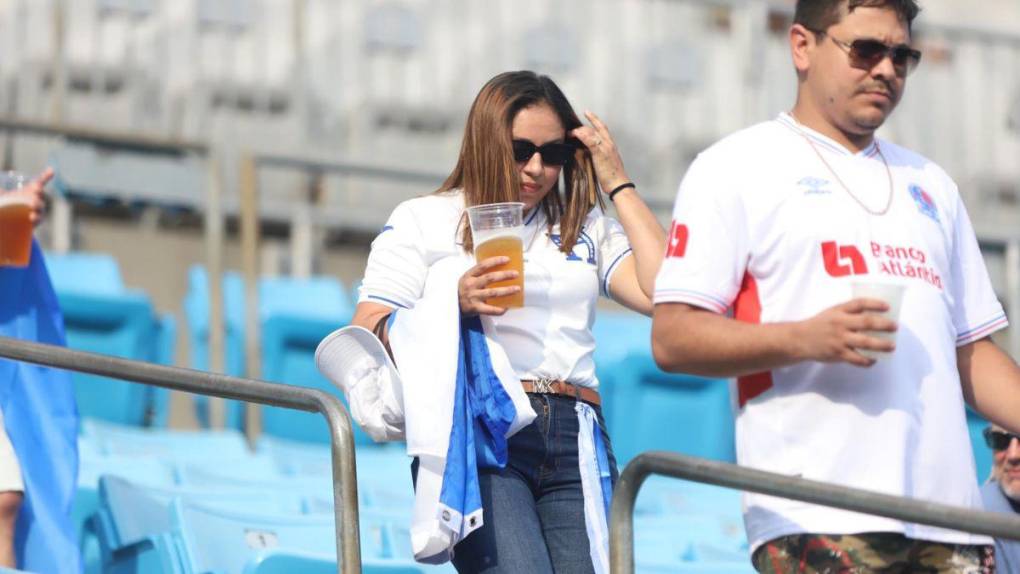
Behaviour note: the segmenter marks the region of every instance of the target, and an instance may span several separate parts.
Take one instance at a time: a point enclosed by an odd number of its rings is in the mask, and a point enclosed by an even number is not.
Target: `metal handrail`
[[[338,573],[346,574],[361,573],[359,518],[353,431],[349,416],[338,398],[323,391],[290,385],[277,384],[182,368],[159,365],[0,336],[0,357],[79,372],[104,376],[177,390],[298,410],[322,413],[330,427],[335,521],[337,536]]]
[[[624,469],[616,485],[612,499],[610,526],[610,553],[611,571],[615,574],[632,574],[634,569],[633,513],[638,491],[647,477],[653,474],[662,475],[833,507],[906,521],[1020,541],[1020,516],[979,511],[901,497],[778,474],[740,466],[668,452],[653,451],[639,454]]]

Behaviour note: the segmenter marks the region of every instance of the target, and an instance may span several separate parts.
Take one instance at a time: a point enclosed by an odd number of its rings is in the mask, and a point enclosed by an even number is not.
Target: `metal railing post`
[[[259,265],[258,261],[259,253],[258,181],[255,160],[250,154],[243,154],[240,159],[240,208],[239,212],[241,243],[241,252],[245,297],[245,310],[244,345],[246,361],[245,370],[246,376],[256,378],[261,376],[261,320],[259,308]],[[249,404],[245,411],[245,430],[248,440],[253,444],[261,432],[261,410],[257,405]]]
[[[644,452],[635,457],[623,470],[614,492],[610,516],[610,561],[612,574],[632,574],[634,569],[633,510],[638,491],[645,480],[651,473],[817,504],[910,522],[1020,541],[1020,517],[1016,516],[961,508],[773,473],[722,462],[667,452]]]
[[[223,268],[224,220],[222,211],[223,199],[223,175],[218,152],[210,151],[206,163],[206,206],[204,216],[204,223],[206,258],[206,273],[208,284],[208,360],[207,364],[210,371],[218,373],[226,373],[225,356],[225,303],[223,289]],[[226,418],[226,407],[223,399],[213,398],[208,401],[208,415],[210,428],[224,429]]]
[[[339,399],[320,390],[241,378],[220,374],[142,362],[0,336],[0,357],[171,389],[312,412],[319,412],[326,418],[331,434],[334,507],[337,542],[338,574],[360,574],[361,568],[359,517],[353,431],[351,420]]]

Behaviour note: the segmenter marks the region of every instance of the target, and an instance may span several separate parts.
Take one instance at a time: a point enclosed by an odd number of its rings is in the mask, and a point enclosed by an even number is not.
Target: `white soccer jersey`
[[[618,222],[604,215],[596,208],[588,216],[572,254],[559,252],[559,225],[549,234],[544,213],[539,208],[526,215],[523,238],[524,250],[525,306],[494,318],[497,341],[507,353],[514,369],[522,379],[553,378],[592,388],[598,387],[592,356],[595,342],[591,331],[598,294],[607,294],[612,276],[631,251],[626,235]],[[403,202],[393,212],[383,230],[373,243],[358,301],[370,301],[396,308],[413,306],[421,295],[426,275],[431,264],[445,257],[464,255],[459,230],[463,209],[463,195],[458,192],[426,196]]]
[[[855,154],[783,114],[777,120],[760,124],[721,141],[698,157],[682,182],[676,203],[668,253],[656,282],[655,303],[682,302],[722,313],[731,308],[736,319],[760,323],[802,320],[849,299],[854,280],[876,280],[900,283],[905,286],[895,353],[870,368],[809,362],[737,379],[736,390],[738,461],[743,465],[789,475],[966,507],[981,508],[956,361],[956,349],[1006,326],[1006,318],[990,284],[971,224],[953,181],[935,164],[908,150],[883,141]],[[965,544],[990,543],[988,538],[759,495],[745,496],[745,521],[752,548],[777,537],[798,533],[901,532],[912,538]],[[886,206],[892,178],[892,200],[887,214],[874,215]]]

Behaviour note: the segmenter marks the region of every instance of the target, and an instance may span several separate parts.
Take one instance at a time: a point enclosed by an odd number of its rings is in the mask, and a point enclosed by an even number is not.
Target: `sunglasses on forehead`
[[[990,428],[986,428],[983,432],[984,439],[988,447],[996,451],[1006,450],[1010,445],[1011,441],[1015,438],[1020,439],[1018,435],[1002,431],[994,430]]]
[[[889,45],[875,39],[858,39],[851,42],[844,42],[820,30],[810,30],[819,35],[828,35],[834,43],[847,53],[852,66],[859,69],[869,70],[873,68],[888,56],[899,73],[905,76],[914,70],[920,62],[922,56],[921,52],[905,44]]]
[[[537,151],[540,154],[542,162],[546,164],[560,166],[564,165],[572,159],[577,146],[571,142],[561,142],[547,143],[541,146],[536,146],[533,142],[526,140],[518,140],[516,139],[512,141],[513,153],[515,161],[521,163],[529,161]]]

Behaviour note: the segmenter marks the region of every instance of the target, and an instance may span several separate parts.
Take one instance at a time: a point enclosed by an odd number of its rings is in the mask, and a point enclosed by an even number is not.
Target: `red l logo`
[[[685,255],[689,234],[688,227],[684,224],[680,224],[674,221],[672,224],[669,237],[669,242],[667,246],[666,257],[672,257],[681,258]]]
[[[854,245],[847,245],[839,246],[835,241],[821,243],[822,252],[825,270],[831,277],[841,277],[849,275],[860,275],[868,273],[865,259],[859,250]]]

